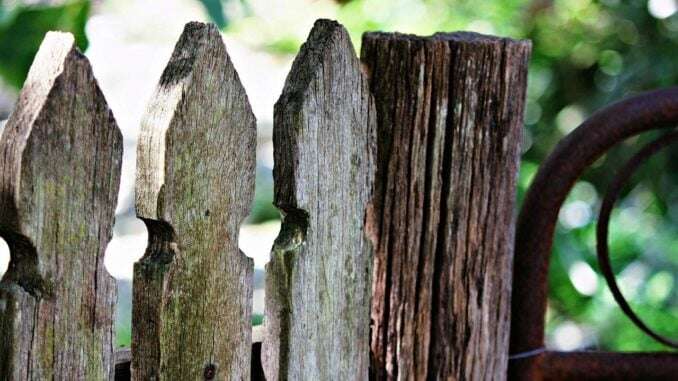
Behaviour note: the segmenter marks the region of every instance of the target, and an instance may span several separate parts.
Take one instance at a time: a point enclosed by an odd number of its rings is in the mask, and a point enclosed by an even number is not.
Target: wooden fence
[[[189,22],[178,42],[143,119],[137,157],[136,211],[149,230],[148,248],[134,268],[132,354],[113,348],[115,284],[103,267],[104,250],[111,237],[120,175],[123,140],[89,65],[67,33],[47,34],[0,141],[0,233],[12,250],[10,266],[0,285],[0,380],[97,380],[130,378],[137,380],[248,379],[289,380],[447,379],[499,380],[507,376],[515,187],[530,43],[469,33],[438,34],[428,37],[380,33],[365,34],[359,60],[345,29],[334,21],[318,20],[296,59],[274,110],[275,203],[284,218],[267,267],[265,327],[253,340],[251,323],[253,262],[238,250],[238,231],[254,196],[256,130],[254,114],[216,27]]]

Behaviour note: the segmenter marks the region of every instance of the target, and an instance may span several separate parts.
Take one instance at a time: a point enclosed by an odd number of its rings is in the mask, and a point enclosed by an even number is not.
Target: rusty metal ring
[[[560,209],[571,188],[586,169],[612,147],[628,138],[649,130],[674,129],[678,123],[678,88],[674,87],[641,94],[611,105],[595,113],[561,141],[550,155],[541,165],[526,194],[516,226],[513,277],[513,291],[511,299],[511,329],[509,355],[524,353],[544,346],[545,317],[548,295],[548,271],[554,235]],[[541,367],[545,357],[545,353],[509,361],[509,379],[540,379]]]
[[[661,150],[674,143],[678,142],[678,130],[666,134],[646,145],[627,162],[616,174],[604,197],[599,216],[596,233],[597,243],[597,253],[600,269],[615,300],[627,317],[642,331],[657,341],[672,348],[678,349],[678,342],[662,336],[648,326],[632,309],[619,288],[614,275],[609,257],[608,236],[610,218],[611,212],[624,186],[642,163]]]

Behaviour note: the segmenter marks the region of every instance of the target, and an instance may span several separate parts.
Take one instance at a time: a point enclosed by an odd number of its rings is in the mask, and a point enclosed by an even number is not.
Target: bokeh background
[[[106,268],[119,280],[118,345],[129,346],[132,265],[143,253],[146,243],[145,226],[134,217],[133,202],[135,147],[142,113],[185,22],[194,20],[215,22],[223,32],[227,48],[245,86],[259,123],[257,189],[251,215],[241,230],[240,248],[256,261],[255,324],[260,323],[263,310],[263,268],[280,224],[277,210],[272,206],[272,110],[295,54],[317,18],[334,18],[346,26],[359,52],[362,32],[380,30],[428,35],[440,31],[467,30],[517,38],[528,38],[533,41],[518,196],[519,203],[537,168],[559,140],[601,106],[638,92],[678,84],[678,3],[674,0],[316,0],[74,0],[0,0],[0,121],[8,117],[38,46],[47,30],[71,31],[91,64],[123,133],[125,146],[122,181],[114,236],[106,256]],[[547,318],[548,345],[557,349],[666,350],[640,332],[620,313],[599,272],[595,256],[595,225],[601,197],[619,165],[657,134],[649,133],[627,141],[594,164],[572,191],[560,214],[549,277],[550,295]],[[610,245],[614,270],[624,293],[641,317],[663,334],[676,337],[678,329],[678,149],[671,148],[652,158],[634,178],[612,216]],[[9,256],[5,243],[0,240],[0,273],[5,270]]]

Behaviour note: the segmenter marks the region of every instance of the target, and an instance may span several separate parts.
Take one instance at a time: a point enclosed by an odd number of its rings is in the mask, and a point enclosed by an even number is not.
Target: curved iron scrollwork
[[[572,187],[586,169],[611,148],[628,138],[647,131],[664,129],[671,131],[642,149],[617,174],[610,189],[605,196],[598,226],[598,253],[602,271],[617,302],[629,318],[645,332],[662,343],[675,348],[675,342],[659,335],[642,322],[629,306],[617,286],[610,264],[607,243],[607,231],[610,213],[623,186],[638,166],[647,158],[678,139],[678,87],[645,93],[616,103],[597,112],[561,141],[539,169],[526,195],[517,223],[515,246],[509,366],[509,379],[521,380],[564,379],[669,379],[678,373],[678,355],[668,352],[646,353],[557,352],[544,349],[544,330],[547,299],[547,275],[555,229],[560,209]]]
[[[657,341],[678,350],[678,342],[662,336],[648,326],[633,310],[621,292],[616,281],[611,265],[608,244],[608,231],[611,212],[618,198],[623,187],[641,164],[664,148],[678,141],[678,129],[664,135],[648,144],[632,157],[616,174],[604,197],[600,211],[597,227],[597,257],[601,271],[615,300],[625,314],[638,328]]]

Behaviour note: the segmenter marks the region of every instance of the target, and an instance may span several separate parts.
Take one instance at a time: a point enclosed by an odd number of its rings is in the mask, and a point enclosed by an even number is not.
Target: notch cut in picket
[[[250,376],[252,287],[253,261],[238,250],[239,227],[249,210],[254,194],[256,127],[249,102],[215,25],[192,22],[185,26],[144,117],[139,141],[136,190],[136,214],[145,222],[149,232],[149,245],[143,257],[134,267],[132,362],[132,376],[134,380],[159,379],[202,379],[208,372],[215,379],[247,380]]]
[[[46,36],[34,60],[14,111],[6,125],[0,141],[0,234],[7,241],[11,254],[10,265],[0,284],[0,379],[24,380],[61,379],[108,379],[112,372],[114,324],[113,314],[116,297],[115,281],[104,269],[105,249],[111,238],[120,177],[122,154],[122,136],[92,73],[88,60],[78,51],[71,34],[50,32]]]
[[[376,124],[373,101],[368,90],[368,85],[345,29],[335,21],[318,20],[294,62],[274,112],[275,203],[283,215],[282,231],[275,242],[267,269],[266,290],[266,331],[262,351],[262,360],[267,380],[305,379],[312,380],[346,379],[367,379],[369,360],[369,312],[372,247],[367,237],[365,217],[371,196],[375,164]]]

